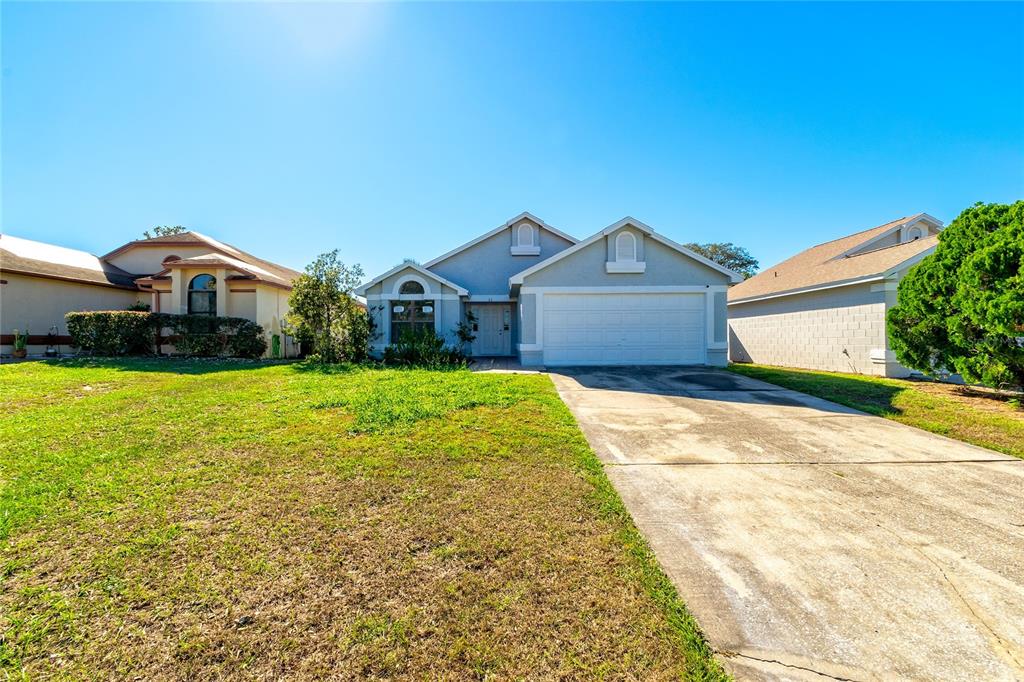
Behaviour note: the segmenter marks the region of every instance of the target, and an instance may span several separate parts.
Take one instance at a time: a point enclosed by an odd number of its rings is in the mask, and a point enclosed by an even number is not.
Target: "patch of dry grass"
[[[8,674],[63,678],[417,677],[456,679],[570,678],[716,679],[722,676],[685,610],[633,526],[547,377],[353,369],[322,373],[297,365],[259,366],[148,362],[21,364],[0,369],[0,581],[0,665]]]

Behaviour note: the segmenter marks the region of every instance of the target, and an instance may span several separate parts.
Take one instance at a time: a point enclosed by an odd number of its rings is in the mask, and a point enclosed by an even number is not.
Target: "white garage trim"
[[[709,293],[702,287],[695,291],[677,292],[637,292],[633,287],[617,293],[605,288],[589,292],[547,293],[538,298],[537,315],[538,339],[540,348],[520,348],[542,351],[544,365],[605,364],[705,364],[707,360]],[[565,311],[564,315],[547,316],[553,305]]]

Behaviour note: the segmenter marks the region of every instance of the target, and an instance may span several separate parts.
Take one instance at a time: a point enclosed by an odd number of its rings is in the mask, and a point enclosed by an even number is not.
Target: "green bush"
[[[910,270],[898,286],[898,304],[888,312],[890,340],[898,360],[906,366],[926,372],[946,369],[960,373],[967,381],[996,386],[1024,386],[1024,200],[1010,205],[978,204],[964,211],[940,234],[936,251]]]
[[[383,356],[383,364],[398,366],[413,366],[433,369],[454,368],[467,366],[467,357],[461,349],[447,345],[444,339],[431,330],[415,333],[406,331],[400,337],[399,341],[386,347]]]
[[[115,311],[69,312],[64,317],[74,346],[97,355],[115,356],[134,354],[146,354],[152,352],[154,331],[151,321],[151,314],[144,311]]]
[[[263,328],[251,320],[235,317],[217,317],[205,315],[186,315],[154,314],[154,324],[160,329],[168,329],[175,338],[174,343],[176,352],[182,355],[194,357],[228,357],[259,358],[265,353],[267,346]]]
[[[245,318],[196,315],[177,315],[136,311],[93,311],[67,314],[66,319],[69,332],[76,347],[94,354],[116,356],[121,355],[152,354],[157,351],[155,345],[158,336],[172,336],[177,354],[195,357],[226,357],[259,358],[266,352],[267,344],[262,326]]]

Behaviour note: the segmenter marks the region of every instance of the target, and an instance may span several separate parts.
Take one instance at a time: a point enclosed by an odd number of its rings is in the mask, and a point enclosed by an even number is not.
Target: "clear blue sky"
[[[409,256],[424,262],[527,209],[581,239],[628,213],[678,241],[731,241],[745,246],[767,266],[809,245],[923,210],[947,221],[976,200],[1006,202],[1024,197],[1024,4],[405,4],[371,5],[72,3],[2,4],[2,228],[8,233],[103,253],[157,224],[183,224],[297,269],[333,247],[374,275]]]

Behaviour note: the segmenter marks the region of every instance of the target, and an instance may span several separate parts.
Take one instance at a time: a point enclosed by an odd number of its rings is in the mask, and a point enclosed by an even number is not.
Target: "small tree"
[[[944,369],[960,373],[967,381],[996,386],[1024,386],[1024,200],[1010,205],[978,204],[964,211],[941,233],[935,252],[909,271],[898,286],[898,304],[887,313],[890,339],[898,360],[906,366],[927,372]]]
[[[289,300],[290,310],[286,319],[289,333],[312,344],[313,353],[321,362],[361,362],[368,356],[373,325],[366,311],[354,298],[353,292],[365,275],[359,265],[348,267],[338,260],[338,251],[334,250],[319,256],[294,283]]]
[[[745,248],[729,243],[707,243],[703,244],[689,243],[684,246],[715,262],[740,274],[746,279],[751,277],[758,271],[759,263]]]
[[[150,239],[156,237],[160,237],[169,236],[182,233],[187,231],[186,227],[179,225],[174,226],[155,226],[152,231],[146,230],[143,234],[145,239]]]

